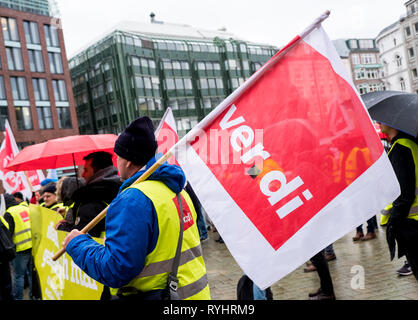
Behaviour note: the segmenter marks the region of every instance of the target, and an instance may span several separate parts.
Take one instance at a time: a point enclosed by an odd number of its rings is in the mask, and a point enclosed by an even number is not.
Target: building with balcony
[[[349,50],[349,57],[351,68],[351,73],[354,84],[360,94],[376,91],[385,90],[381,72],[382,66],[379,60],[379,50],[374,39],[347,39],[346,43]]]
[[[71,58],[69,62],[79,124],[80,133],[119,133],[136,117],[146,115],[158,124],[167,107],[172,107],[176,119],[179,136],[183,135],[203,118],[226,97],[249,77],[278,50],[273,46],[253,43],[243,40],[224,30],[203,30],[184,25],[159,22],[151,15],[151,23],[121,22],[97,41]]]
[[[53,3],[47,0],[0,0],[0,21],[2,29],[0,36],[0,129],[4,130],[5,119],[8,119],[19,147],[45,141],[50,139],[79,133],[75,109],[69,70],[65,51],[63,35],[59,19],[55,14]]]

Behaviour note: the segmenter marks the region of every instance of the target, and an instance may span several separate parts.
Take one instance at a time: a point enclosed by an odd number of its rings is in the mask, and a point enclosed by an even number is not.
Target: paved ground
[[[330,270],[337,299],[344,300],[418,300],[418,284],[413,275],[401,277],[395,273],[404,263],[404,259],[395,259],[391,263],[385,236],[385,229],[379,227],[377,238],[369,241],[356,243],[352,241],[355,231],[351,232],[333,244],[337,259],[329,263]],[[218,233],[209,232],[210,239],[202,244],[203,250],[211,290],[212,300],[236,300],[236,285],[243,273],[224,244],[220,244],[214,241],[219,237]],[[319,279],[316,272],[303,273],[304,264],[297,269],[276,283],[272,287],[273,295],[275,300],[308,300],[308,293],[315,291],[319,288]],[[364,289],[356,288],[360,283],[353,279],[363,267],[365,278]],[[354,289],[351,284],[353,281]],[[362,227],[365,229],[366,224]]]
[[[364,242],[353,242],[354,230],[334,243],[334,250],[338,259],[329,262],[330,270],[337,299],[342,300],[418,300],[418,284],[413,275],[401,277],[395,273],[404,263],[404,259],[395,259],[391,263],[385,236],[385,229],[379,227],[376,239]],[[220,244],[215,241],[220,235],[209,230],[209,239],[202,243],[204,257],[207,269],[212,299],[217,300],[236,300],[236,285],[243,273],[229,252],[225,244]],[[275,300],[307,300],[309,292],[316,291],[319,287],[319,279],[316,272],[303,273],[304,264],[272,286],[273,295]],[[364,289],[353,289],[351,283],[354,276],[358,274],[359,266],[363,268],[365,275]],[[25,289],[25,299],[28,299],[28,290]],[[362,227],[366,229],[366,224]]]

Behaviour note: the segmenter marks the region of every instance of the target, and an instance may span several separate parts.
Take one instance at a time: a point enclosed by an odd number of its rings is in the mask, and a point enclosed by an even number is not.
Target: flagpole
[[[33,191],[33,186],[30,180],[26,171],[24,171],[24,174],[25,176],[31,191],[32,194],[34,190]]]

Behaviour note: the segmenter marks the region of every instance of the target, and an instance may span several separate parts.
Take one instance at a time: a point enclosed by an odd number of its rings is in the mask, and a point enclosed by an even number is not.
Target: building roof
[[[184,24],[164,23],[166,22],[147,23],[132,21],[122,21],[112,28],[115,30],[125,31],[151,37],[161,37],[175,39],[205,40],[212,40],[216,37],[223,39],[234,38],[232,39],[240,40],[240,38],[233,34],[226,31],[218,30],[207,30],[193,27]]]
[[[244,39],[224,30],[209,30],[198,28],[183,24],[179,24],[160,22],[148,23],[133,21],[121,21],[109,29],[100,36],[91,41],[79,49],[72,55],[71,59],[98,43],[105,38],[115,32],[118,31],[136,34],[143,37],[156,38],[175,40],[206,41],[213,41],[213,39],[217,37],[221,39],[231,39],[244,41],[250,45],[256,45],[273,47],[272,45],[261,43],[252,42]]]
[[[347,45],[346,43],[346,39],[336,39],[338,40],[333,40],[332,42],[334,45],[338,53],[341,58],[348,58],[349,56],[350,50]]]
[[[391,29],[395,29],[395,27],[399,24],[399,20],[395,22],[381,30],[377,36],[376,35],[376,39],[381,35],[387,32],[393,30]]]

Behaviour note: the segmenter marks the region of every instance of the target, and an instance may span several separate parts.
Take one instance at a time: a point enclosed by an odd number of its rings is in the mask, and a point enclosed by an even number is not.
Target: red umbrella
[[[117,136],[113,134],[99,134],[97,135],[77,135],[49,140],[46,142],[29,146],[20,151],[12,161],[8,164],[7,169],[17,172],[30,170],[59,168],[71,166],[80,165],[84,163],[83,158],[90,153],[100,151],[105,151],[114,154],[113,149]]]

